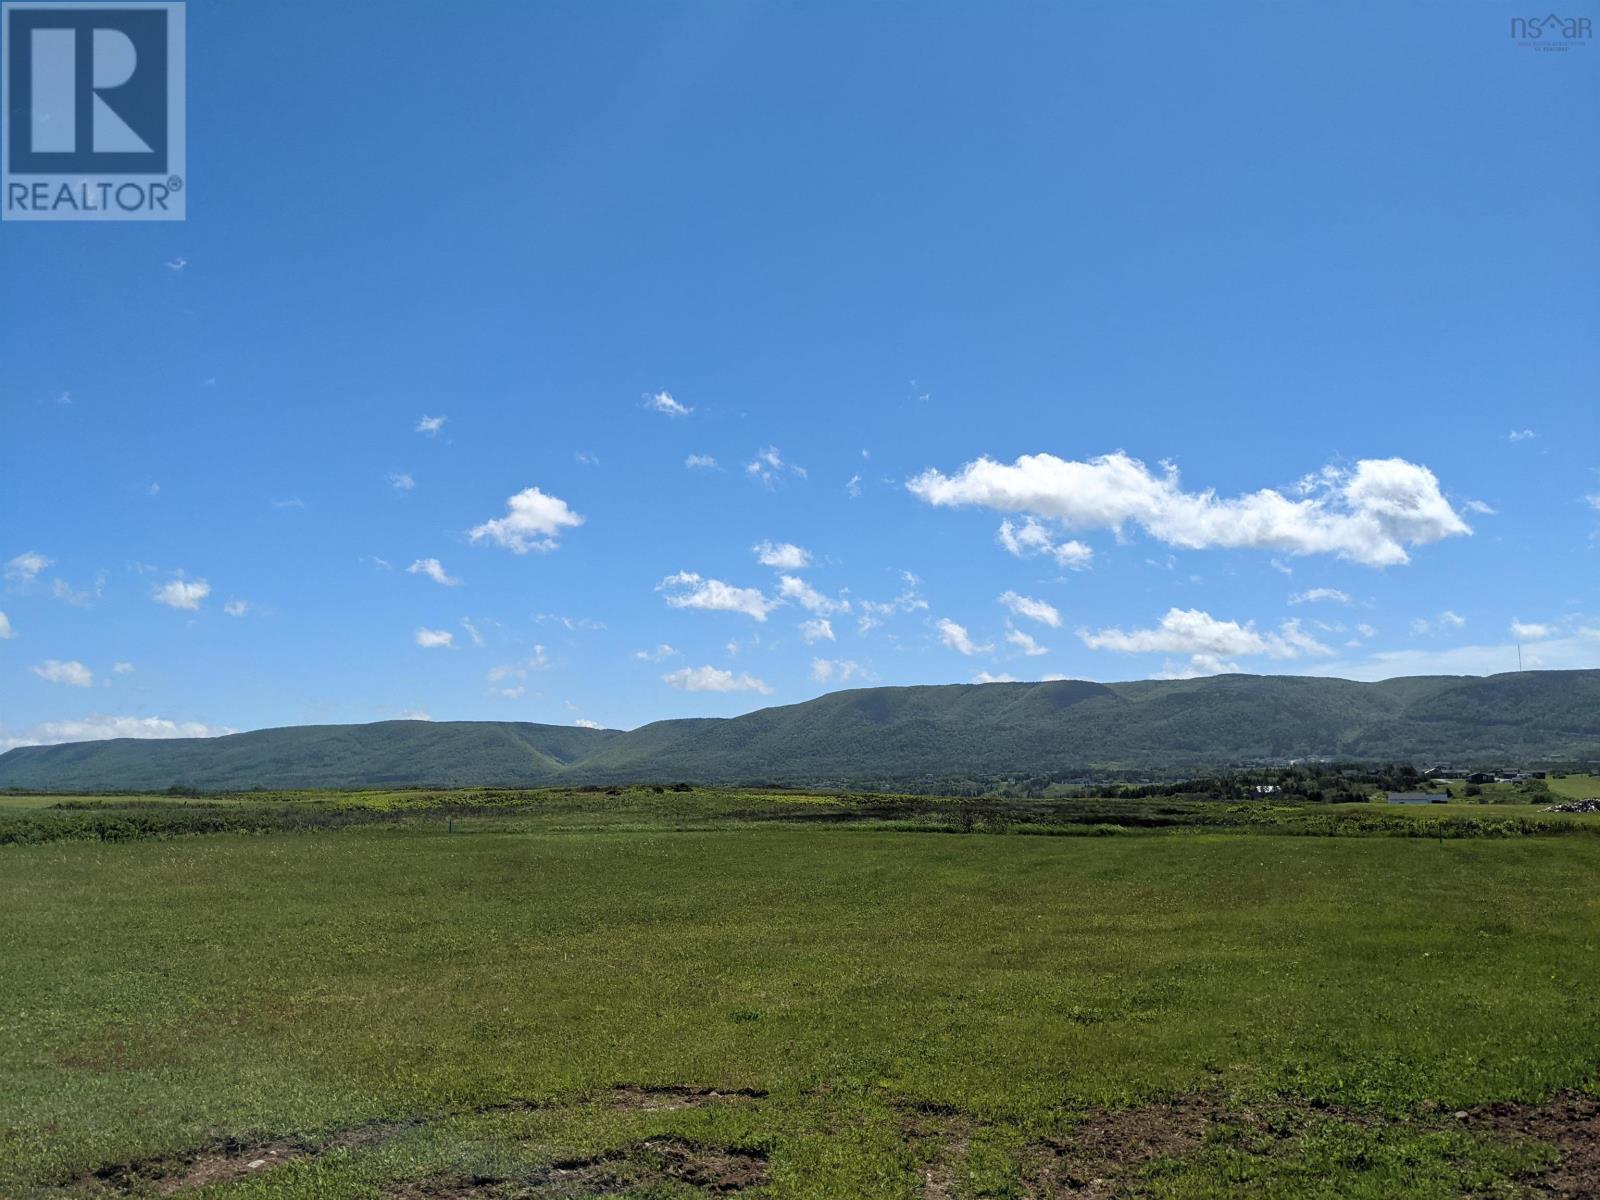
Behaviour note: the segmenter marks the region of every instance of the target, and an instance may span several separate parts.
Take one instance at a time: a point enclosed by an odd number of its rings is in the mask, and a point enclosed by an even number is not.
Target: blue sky
[[[374,18],[356,5],[192,3],[189,8],[189,219],[185,222],[0,226],[0,563],[0,743],[383,719],[407,714],[616,725],[800,701],[839,686],[1247,671],[1381,676],[1515,669],[1600,666],[1600,150],[1593,138],[1600,46],[1537,54],[1507,38],[1512,7],[1498,4],[537,5],[475,1]]]

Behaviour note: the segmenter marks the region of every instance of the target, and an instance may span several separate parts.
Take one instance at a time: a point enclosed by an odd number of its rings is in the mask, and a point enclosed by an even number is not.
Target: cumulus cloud
[[[7,640],[15,637],[15,633],[7,615],[2,611],[0,611],[0,640]]]
[[[633,656],[636,660],[658,663],[679,653],[671,644],[661,643],[651,650],[640,650],[635,652]]]
[[[687,667],[661,675],[662,680],[670,686],[693,692],[724,692],[753,691],[769,695],[773,689],[763,681],[746,673],[736,675],[730,671],[707,665],[699,667]]]
[[[981,670],[973,676],[971,682],[976,684],[997,683],[1008,683],[1017,682],[1016,676],[1004,673],[992,673],[987,670]]]
[[[1042,555],[1053,557],[1062,568],[1079,570],[1089,566],[1093,557],[1093,549],[1079,540],[1071,539],[1058,542],[1049,529],[1035,518],[1030,516],[1019,525],[1004,519],[997,533],[997,540],[1008,553],[1020,558]]]
[[[1416,635],[1423,635],[1436,631],[1442,632],[1446,630],[1463,628],[1467,620],[1452,610],[1445,610],[1433,618],[1416,618],[1410,624],[1411,632]]]
[[[34,726],[19,737],[0,739],[0,750],[29,745],[46,745],[117,738],[159,739],[217,737],[237,732],[232,727],[216,727],[197,722],[181,722],[155,717],[113,716],[92,715],[82,719],[44,723]]]
[[[778,602],[769,599],[758,589],[733,586],[717,579],[705,579],[695,572],[680,572],[664,579],[655,590],[666,592],[665,601],[670,607],[741,613],[763,623],[771,611],[779,606]]]
[[[883,624],[886,619],[898,612],[909,612],[929,609],[928,603],[918,594],[919,578],[907,570],[902,573],[904,588],[893,601],[881,602],[863,600],[859,602],[862,615],[858,621],[858,632],[864,634]]]
[[[442,429],[447,420],[446,416],[433,416],[423,415],[415,428],[415,432],[435,437]]]
[[[453,587],[462,585],[462,579],[450,576],[437,558],[428,558],[414,561],[407,569],[408,573],[425,575],[426,577],[443,586]]]
[[[676,400],[667,390],[662,390],[652,394],[646,394],[643,398],[646,406],[659,413],[673,417],[680,417],[689,415],[693,410]]]
[[[810,612],[826,615],[850,611],[850,602],[844,598],[834,599],[819,592],[798,576],[782,575],[780,579],[780,595],[786,599],[795,601]]]
[[[934,506],[974,505],[1053,520],[1066,528],[1122,531],[1131,523],[1162,543],[1181,548],[1253,548],[1300,555],[1328,553],[1373,567],[1409,562],[1409,548],[1472,532],[1443,495],[1430,469],[1398,458],[1360,460],[1351,471],[1329,468],[1300,482],[1295,498],[1271,488],[1224,500],[1211,491],[1185,492],[1175,466],[1166,465],[1159,475],[1121,451],[1084,461],[1068,461],[1051,454],[1023,455],[1010,465],[982,457],[949,476],[930,468],[907,483],[910,492]],[[1026,525],[1010,535],[1023,547],[1025,535]]]
[[[836,640],[831,623],[828,619],[819,617],[803,621],[799,626],[802,637],[807,644],[813,644],[822,640],[832,641]]]
[[[391,473],[388,480],[393,488],[403,491],[409,491],[415,489],[415,480],[409,472]]]
[[[249,606],[247,601],[240,599],[233,599],[224,604],[223,612],[228,615],[234,617],[243,617],[247,613]]]
[[[15,585],[25,585],[33,583],[41,571],[53,564],[54,560],[33,551],[27,551],[16,556],[7,562],[4,571],[4,578],[7,583]]]
[[[29,668],[35,675],[49,682],[81,687],[93,686],[93,674],[82,662],[50,659]]]
[[[685,467],[691,469],[716,469],[718,465],[714,455],[690,454],[685,459]]]
[[[571,510],[565,501],[546,494],[537,487],[529,487],[507,499],[507,514],[503,517],[492,519],[471,529],[468,537],[474,542],[489,540],[520,555],[531,550],[548,551],[557,549],[562,529],[583,525],[585,518]]]
[[[965,627],[948,618],[942,618],[935,622],[942,642],[946,647],[956,650],[964,655],[971,656],[992,650],[992,645],[979,645],[974,643]]]
[[[573,725],[577,727],[595,730],[600,730],[606,728],[599,722],[585,718],[577,718],[573,721]]]
[[[782,570],[797,570],[811,566],[811,557],[808,551],[791,543],[775,543],[764,540],[753,547],[753,551],[762,565]]]
[[[153,590],[152,599],[159,603],[176,609],[193,611],[198,609],[201,602],[212,592],[209,584],[205,579],[187,580],[178,577]]]
[[[811,666],[811,678],[818,683],[847,683],[853,678],[867,675],[863,667],[853,660],[833,660],[821,658],[813,658]]]
[[[747,475],[770,488],[775,486],[785,475],[793,475],[802,478],[807,476],[804,468],[785,461],[776,446],[770,446],[757,452],[754,457],[745,467]]]
[[[415,645],[424,648],[454,648],[453,633],[447,630],[437,630],[425,628],[418,628],[414,635]]]
[[[1549,624],[1541,623],[1523,622],[1514,618],[1510,626],[1511,637],[1518,642],[1544,640],[1555,636],[1558,631],[1555,627]]]
[[[133,664],[129,662],[116,662],[113,666],[113,672],[117,674],[125,674],[132,673],[135,669]]]
[[[1220,620],[1201,610],[1171,608],[1153,628],[1126,630],[1111,628],[1096,631],[1078,630],[1079,637],[1088,648],[1131,653],[1165,653],[1191,656],[1189,669],[1199,674],[1236,669],[1224,660],[1242,656],[1263,656],[1278,659],[1331,654],[1331,650],[1303,630],[1297,620],[1284,621],[1277,631],[1258,631],[1252,623]]]
[[[1007,607],[1014,615],[1041,623],[1053,628],[1059,628],[1061,624],[1060,614],[1054,606],[1045,601],[1021,595],[1009,589],[998,597],[998,602]]]
[[[1010,629],[1005,636],[1005,640],[1026,656],[1039,656],[1049,653],[1048,648],[1041,645],[1029,635],[1021,630]]]
[[[1294,605],[1322,602],[1335,602],[1347,605],[1351,603],[1351,596],[1339,589],[1320,587],[1289,595],[1289,604]]]
[[[1525,428],[1520,430],[1514,430],[1508,433],[1507,440],[1514,443],[1532,439],[1537,436],[1536,432],[1530,429]]]
[[[522,661],[498,665],[488,671],[486,677],[488,683],[492,685],[499,684],[498,693],[507,698],[517,698],[525,692],[525,687],[509,685],[507,681],[525,682],[530,672],[548,669],[549,662],[544,645],[534,645],[532,656]]]

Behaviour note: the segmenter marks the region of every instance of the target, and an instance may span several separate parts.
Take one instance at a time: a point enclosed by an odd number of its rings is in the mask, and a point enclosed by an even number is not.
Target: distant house
[[[1387,803],[1394,804],[1424,804],[1448,801],[1448,795],[1417,791],[1411,792],[1386,792]]]
[[[1495,777],[1493,773],[1487,772],[1474,772],[1469,774],[1465,778],[1466,782],[1472,784],[1482,784],[1495,782]]]

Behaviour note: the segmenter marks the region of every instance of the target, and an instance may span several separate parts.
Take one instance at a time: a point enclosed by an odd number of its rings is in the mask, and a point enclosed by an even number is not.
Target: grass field
[[[222,801],[223,809],[365,814],[357,821],[185,836],[180,823],[99,840],[70,822],[107,813],[213,814],[194,800],[11,798],[4,823],[66,820],[32,843],[0,847],[0,1196],[188,1194],[228,1197],[545,1197],[737,1194],[799,1197],[1276,1196],[1440,1197],[1595,1194],[1600,1026],[1600,823],[1550,822],[1468,804],[1339,814],[1258,809],[1214,828],[1185,806],[1084,809],[1077,824],[1043,813],[927,801],[643,791],[602,794],[381,794]],[[1409,836],[1425,820],[1451,836]]]

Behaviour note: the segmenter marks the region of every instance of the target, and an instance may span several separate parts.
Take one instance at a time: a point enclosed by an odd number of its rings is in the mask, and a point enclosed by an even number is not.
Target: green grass
[[[1430,1119],[1426,1113],[1592,1086],[1600,1044],[1600,959],[1600,838],[1287,837],[1187,828],[1127,837],[940,836],[851,826],[787,827],[772,815],[854,803],[837,798],[639,792],[505,801],[510,817],[468,816],[448,835],[432,801],[407,792],[291,802],[386,810],[422,805],[398,824],[302,833],[0,846],[0,1196],[66,1195],[93,1168],[189,1151],[220,1138],[296,1138],[333,1147],[209,1195],[354,1198],[396,1194],[405,1179],[526,1174],[547,1162],[674,1136],[767,1154],[772,1196],[918,1196],[930,1163],[946,1160],[954,1195],[1021,1196],[1039,1144],[1066,1136],[1086,1113],[1200,1094],[1243,1113],[1278,1105],[1293,1129],[1264,1143],[1251,1123],[1218,1124],[1201,1144],[1139,1168],[1130,1195],[1441,1196],[1514,1193],[1513,1175],[1549,1156]],[[605,1097],[621,1083],[761,1088],[767,1100],[673,1112],[618,1111]],[[362,1141],[348,1131],[408,1117],[428,1120]]]

